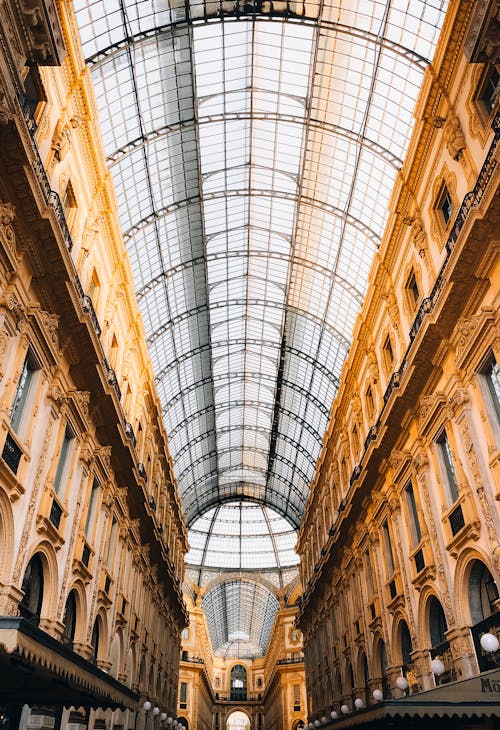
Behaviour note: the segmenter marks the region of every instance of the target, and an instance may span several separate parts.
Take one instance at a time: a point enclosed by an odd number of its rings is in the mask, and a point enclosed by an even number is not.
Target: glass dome
[[[294,550],[296,539],[296,531],[287,521],[271,508],[261,505],[239,501],[220,505],[208,511],[194,522],[189,532],[189,543],[191,548],[186,557],[188,565],[210,568],[235,570],[278,569],[297,565],[298,557]]]

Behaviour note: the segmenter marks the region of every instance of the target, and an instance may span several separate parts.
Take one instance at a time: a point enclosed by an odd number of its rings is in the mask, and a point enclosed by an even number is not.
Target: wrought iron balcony
[[[112,386],[119,401],[121,400],[121,391],[115,371],[109,365],[105,357],[102,362],[103,367],[105,371],[108,384]]]
[[[445,641],[431,648],[430,653],[432,659],[440,659],[443,663],[445,668],[443,673],[439,675],[435,675],[435,680],[437,685],[445,684],[459,679],[456,667],[454,666],[454,662],[449,641]]]
[[[485,651],[481,646],[480,641],[483,634],[488,633],[492,634],[500,638],[500,610],[472,626],[471,631],[479,667],[481,672],[496,668],[500,665],[500,651],[492,652]]]
[[[53,209],[68,251],[72,250],[73,244],[63,207],[58,193],[52,189],[42,161],[39,153],[35,135],[37,127],[36,123],[32,115],[32,108],[29,102],[23,94],[18,99],[23,117],[30,135],[32,146],[32,150],[35,158],[32,162],[32,168],[39,185],[45,201],[46,205]]]
[[[135,449],[136,443],[136,437],[132,426],[129,422],[125,421],[124,426],[125,434],[131,441]]]
[[[102,329],[101,328],[96,314],[93,305],[92,300],[89,295],[84,295],[82,299],[82,307],[83,311],[89,314],[93,326],[96,333],[100,338]]]

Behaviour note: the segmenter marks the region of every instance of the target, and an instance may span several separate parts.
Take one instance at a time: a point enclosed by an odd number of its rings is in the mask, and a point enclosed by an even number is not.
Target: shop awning
[[[387,726],[388,721],[404,720],[406,729],[425,725],[429,729],[429,721],[436,719],[448,719],[453,721],[455,727],[461,727],[462,719],[470,727],[471,720],[500,717],[500,667],[472,678],[454,682],[396,700],[387,700],[379,704],[331,722],[324,726],[340,730],[344,728],[357,727]]]
[[[47,704],[101,708],[137,708],[139,695],[82,657],[24,618],[0,617],[0,704]]]

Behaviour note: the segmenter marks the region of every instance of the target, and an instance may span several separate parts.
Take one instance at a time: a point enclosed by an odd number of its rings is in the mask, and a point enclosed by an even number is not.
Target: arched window
[[[382,677],[385,676],[388,664],[387,654],[385,644],[381,638],[378,643],[377,650],[377,654],[376,652],[379,667],[377,667],[378,671]]]
[[[43,599],[44,582],[42,561],[39,554],[35,554],[30,561],[27,567],[23,578],[22,589],[24,595],[19,605],[20,615],[37,624],[40,618]]]
[[[70,646],[73,644],[76,626],[76,613],[77,609],[76,598],[76,593],[73,589],[69,595],[66,603],[63,621],[64,625],[64,630],[62,638],[63,643]]]
[[[475,560],[470,574],[469,583],[469,604],[471,615],[472,624],[478,623],[497,611],[495,604],[499,597],[498,590],[494,581],[493,577],[487,567],[481,561]]]
[[[336,672],[334,676],[334,698],[335,700],[339,700],[342,696],[343,692],[342,680],[340,672]]]
[[[412,642],[409,630],[407,623],[404,620],[399,623],[399,633],[400,639],[401,657],[402,663],[405,667],[412,663],[411,654],[413,650]]]
[[[365,654],[363,654],[361,660],[362,678],[365,695],[364,699],[366,704],[368,702],[369,694],[369,671],[367,658]]]
[[[139,679],[138,677],[139,685],[141,690],[144,691],[146,690],[146,684],[145,686],[146,678],[146,663],[144,655],[141,660],[139,672]]]
[[[348,686],[347,688],[346,686],[346,692],[352,694],[355,685],[353,672],[352,665],[349,663],[346,670],[346,679]]]
[[[184,716],[183,718],[182,716],[178,718],[178,724],[182,725],[187,729],[185,730],[189,730],[189,725],[188,721]]]
[[[230,680],[230,700],[247,700],[247,673],[245,667],[241,665],[236,665],[231,669]]]
[[[435,647],[446,641],[445,633],[447,630],[447,624],[443,609],[438,599],[433,596],[430,600],[429,617],[429,625],[430,631],[431,647]]]
[[[99,623],[99,618],[96,618],[93,628],[92,632],[91,641],[92,652],[91,656],[91,660],[95,663],[97,662],[99,647],[100,632]]]
[[[390,696],[390,689],[387,677],[388,658],[384,641],[381,638],[378,643],[376,654],[376,661],[378,662],[378,666],[376,666],[376,671],[379,675],[381,679],[382,689],[384,696]]]

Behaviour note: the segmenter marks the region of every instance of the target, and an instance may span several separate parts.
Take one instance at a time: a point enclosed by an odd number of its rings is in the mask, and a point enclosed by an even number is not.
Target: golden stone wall
[[[81,54],[71,3],[44,4],[44,10],[28,17],[15,2],[0,5],[0,243],[0,616],[28,616],[42,631],[110,675],[138,696],[130,708],[148,699],[172,715],[176,710],[180,635],[188,619],[181,589],[187,540],[141,320],[135,300],[131,272],[119,230],[117,207],[99,136],[94,96]],[[43,588],[42,606],[26,605],[27,567],[36,573],[41,565]],[[110,714],[91,714],[90,723],[109,723]],[[68,600],[76,614],[73,632],[68,629]],[[135,720],[115,714],[114,723],[127,725]],[[42,23],[52,18],[52,37]]]
[[[500,208],[498,160],[499,125],[497,98],[490,108],[485,101],[485,84],[496,71],[492,63],[470,63],[464,54],[473,3],[452,2],[433,64],[426,72],[410,148],[392,197],[390,216],[383,242],[371,269],[369,291],[355,327],[353,346],[346,362],[298,541],[304,593],[297,623],[303,632],[310,719],[319,719],[346,703],[352,711],[355,698],[371,703],[373,689],[380,689],[386,697],[402,697],[395,681],[404,674],[413,693],[454,679],[471,677],[489,666],[477,642],[483,631],[500,632],[497,582],[500,578],[500,383],[497,376],[500,359]],[[445,672],[436,676],[431,670],[431,659],[441,658]]]
[[[304,667],[302,648],[302,634],[294,625],[297,609],[295,604],[301,590],[300,583],[294,582],[283,597],[282,605],[277,614],[265,656],[253,660],[216,656],[212,651],[205,616],[200,604],[186,585],[186,599],[189,609],[190,625],[183,631],[179,682],[186,682],[186,707],[178,700],[177,715],[187,720],[188,730],[226,730],[228,717],[237,709],[248,715],[251,730],[296,730],[298,726],[302,727],[307,715]],[[231,669],[239,663],[247,670],[247,701],[231,701]]]

